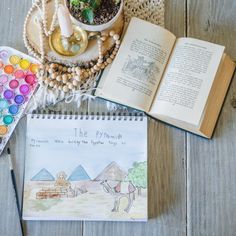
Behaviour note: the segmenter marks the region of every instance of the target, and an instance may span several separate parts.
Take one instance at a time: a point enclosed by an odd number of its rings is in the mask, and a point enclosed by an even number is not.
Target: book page
[[[122,44],[106,78],[100,79],[104,83],[101,91],[96,93],[96,95],[142,110],[148,111],[149,109],[168,60],[175,41],[175,37],[173,34],[161,27],[144,21],[137,18],[132,18],[125,35]]]
[[[147,118],[136,116],[78,116],[70,115],[66,116],[56,115],[33,115],[29,114],[27,118],[26,151],[24,193],[23,218],[27,220],[94,220],[117,221],[147,221],[148,216],[147,153]],[[125,203],[116,205],[116,197],[127,197]],[[142,195],[138,195],[139,186],[142,186]],[[128,197],[136,200],[134,205],[132,200],[128,202]]]
[[[168,65],[165,72],[161,83],[153,103],[150,113],[165,116],[189,123],[193,125],[198,125],[199,123],[207,101],[209,93],[222,57],[224,51],[224,47],[219,45],[191,38],[179,38],[177,41]]]

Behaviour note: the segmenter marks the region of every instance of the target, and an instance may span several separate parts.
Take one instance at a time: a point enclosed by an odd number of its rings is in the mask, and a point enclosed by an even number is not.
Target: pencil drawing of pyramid
[[[47,170],[44,168],[40,170],[36,175],[31,178],[31,181],[54,181],[55,179],[51,173]]]
[[[126,175],[127,177],[127,172],[123,170],[122,169],[116,162],[112,162],[107,166],[106,166],[102,172],[94,179],[95,181],[112,180],[117,180],[121,181],[125,180]]]
[[[80,166],[77,166],[71,174],[68,179],[70,181],[77,181],[86,180],[90,180],[90,177],[89,176],[83,167],[84,166],[78,165]]]

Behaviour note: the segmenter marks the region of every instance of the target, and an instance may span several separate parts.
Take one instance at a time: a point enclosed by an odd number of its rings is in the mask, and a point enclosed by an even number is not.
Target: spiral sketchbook
[[[147,221],[148,217],[147,160],[147,117],[139,114],[108,115],[110,114],[85,115],[33,114],[27,116],[26,154],[25,167],[24,201],[23,206],[23,219],[28,220],[89,220],[118,221]]]

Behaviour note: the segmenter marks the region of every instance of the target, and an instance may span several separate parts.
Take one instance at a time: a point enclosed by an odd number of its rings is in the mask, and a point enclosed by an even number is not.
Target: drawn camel
[[[124,211],[129,212],[134,200],[135,200],[135,193],[136,187],[130,182],[124,182],[120,181],[115,187],[111,187],[111,185],[105,180],[106,181],[102,181],[101,184],[102,185],[105,192],[111,194],[114,198],[114,206],[112,210],[110,211],[114,212],[118,212],[119,210],[120,203],[120,199],[124,197],[128,199],[128,204]]]

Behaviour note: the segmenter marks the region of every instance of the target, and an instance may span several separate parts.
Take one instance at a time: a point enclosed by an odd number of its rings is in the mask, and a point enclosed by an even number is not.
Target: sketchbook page
[[[24,219],[33,220],[95,220],[118,221],[146,221],[148,216],[147,198],[147,121],[146,117],[119,117],[110,116],[78,117],[74,116],[58,119],[39,118],[27,116],[27,130],[25,176],[23,215]]]
[[[101,91],[96,93],[99,96],[105,98],[142,110],[148,111],[161,78],[175,41],[175,36],[170,32],[161,27],[142,20],[137,18],[132,18],[125,35],[117,55],[106,77]]]
[[[192,38],[181,38],[176,41],[176,44],[165,72],[152,106],[150,113],[165,116],[189,123],[193,125],[199,125],[211,88],[219,66],[225,48],[222,46]]]

